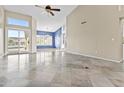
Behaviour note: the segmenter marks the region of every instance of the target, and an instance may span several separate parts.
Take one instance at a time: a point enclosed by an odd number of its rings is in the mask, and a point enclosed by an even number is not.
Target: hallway
[[[122,63],[107,62],[107,61],[95,59],[77,55],[70,54],[65,52],[55,51],[45,51],[43,52],[37,52],[37,54],[30,54],[10,55],[3,58],[0,58],[0,86],[15,87],[13,86],[20,87],[24,87],[22,86],[31,87],[57,87],[72,87],[76,86],[81,87],[101,87],[124,86],[124,68]]]

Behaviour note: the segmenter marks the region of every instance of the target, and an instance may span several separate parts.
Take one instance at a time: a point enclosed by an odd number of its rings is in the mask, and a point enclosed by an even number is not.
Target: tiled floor
[[[37,52],[37,54],[30,54],[14,55],[10,55],[6,57],[2,58],[0,58],[0,86],[3,87],[3,86],[6,87],[111,87],[115,86],[119,87],[124,86],[124,64],[120,63],[109,62],[107,61],[90,58],[76,55],[73,55],[68,53],[56,51],[57,52],[49,51],[51,52],[45,51],[43,52]]]

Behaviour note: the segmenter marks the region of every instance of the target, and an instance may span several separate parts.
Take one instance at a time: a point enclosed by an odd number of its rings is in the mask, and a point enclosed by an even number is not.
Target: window
[[[52,36],[48,35],[43,36],[46,38],[44,40],[45,44],[46,45],[52,45]]]
[[[29,46],[33,43],[29,43],[33,41],[29,41],[31,36],[30,36],[29,32],[30,33],[32,27],[31,23],[32,25],[32,17],[30,16],[17,13],[13,12],[7,11],[5,13],[5,21],[6,19],[5,24],[5,34],[9,36],[7,37],[8,36],[4,37],[9,41],[4,42],[6,43],[5,51],[6,50],[5,52],[12,53],[16,53],[30,51],[29,49],[32,48]]]
[[[14,30],[8,30],[8,37],[18,37],[19,35],[18,36],[18,31]]]
[[[37,35],[37,44],[38,46],[43,45],[45,45],[41,43],[43,39],[42,39],[40,35]]]
[[[29,27],[29,22],[26,20],[18,19],[10,17],[8,17],[7,20],[7,24],[12,25],[22,26],[25,27]]]
[[[14,50],[18,50],[18,47],[20,47],[20,49],[24,49],[26,46],[25,32],[24,31],[14,30],[9,29],[8,32],[8,49],[9,51]]]
[[[37,45],[40,46],[52,46],[52,36],[50,35],[37,35]]]

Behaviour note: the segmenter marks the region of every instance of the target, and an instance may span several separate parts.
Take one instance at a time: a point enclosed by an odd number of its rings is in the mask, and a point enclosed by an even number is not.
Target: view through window
[[[22,26],[25,27],[29,27],[29,22],[26,20],[18,19],[10,17],[8,17],[7,20],[7,24],[12,25]]]
[[[37,35],[37,46],[52,46],[52,36],[50,35]]]
[[[26,48],[26,44],[25,33],[24,31],[14,30],[10,30],[9,28],[8,33],[8,51],[18,51],[18,49],[23,50],[27,49]]]

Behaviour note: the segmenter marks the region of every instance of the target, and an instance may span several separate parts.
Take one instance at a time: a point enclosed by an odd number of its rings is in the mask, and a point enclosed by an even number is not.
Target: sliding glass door
[[[25,52],[29,50],[29,39],[28,35],[26,35],[25,31],[17,30],[8,29],[8,53],[21,53]]]

